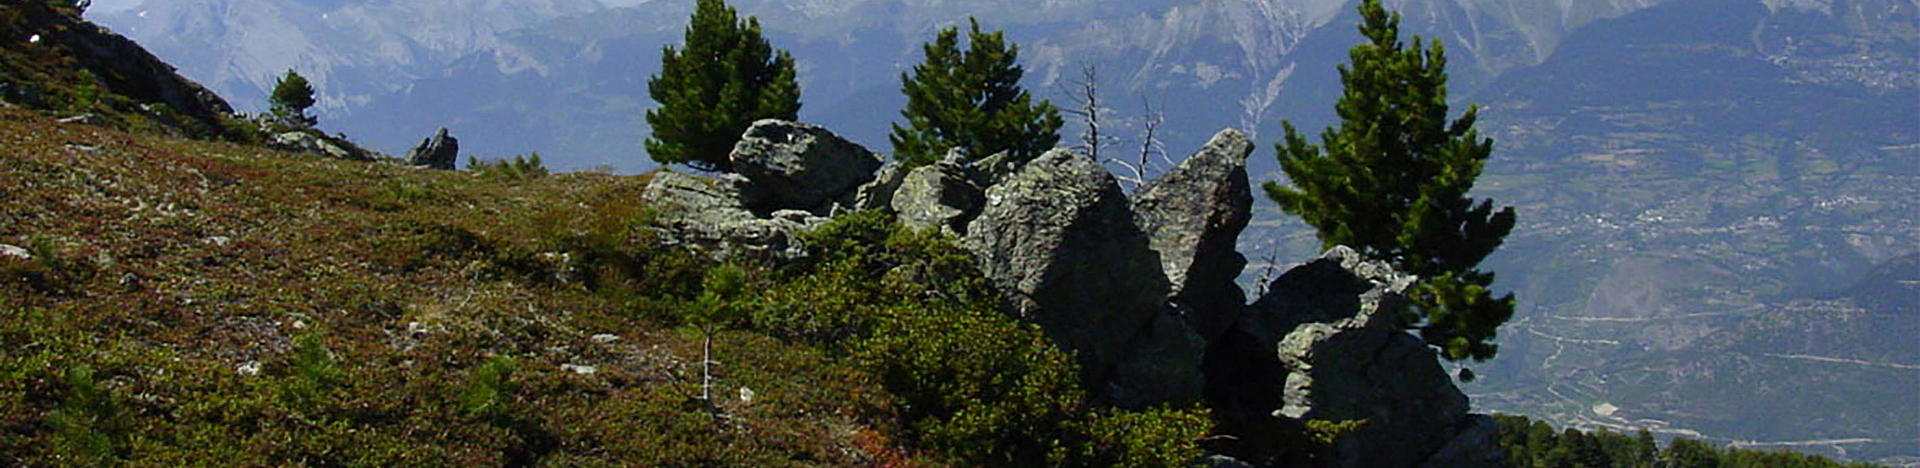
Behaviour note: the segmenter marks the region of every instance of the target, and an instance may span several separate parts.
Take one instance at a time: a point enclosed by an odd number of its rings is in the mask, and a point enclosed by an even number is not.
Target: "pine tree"
[[[272,114],[288,121],[308,126],[317,125],[317,118],[307,115],[306,111],[316,103],[315,91],[307,79],[290,69],[277,82],[270,96],[270,110]]]
[[[1351,67],[1339,67],[1344,93],[1335,108],[1342,122],[1322,133],[1320,146],[1311,145],[1290,123],[1285,123],[1285,140],[1276,146],[1279,162],[1292,185],[1264,184],[1268,197],[1315,228],[1324,246],[1346,245],[1422,278],[1410,294],[1403,325],[1417,330],[1425,341],[1440,348],[1448,360],[1489,360],[1498,350],[1491,342],[1497,327],[1512,317],[1513,295],[1495,298],[1489,289],[1495,275],[1477,269],[1477,265],[1501,244],[1516,220],[1511,207],[1495,211],[1491,199],[1477,201],[1466,196],[1494,147],[1473,128],[1478,108],[1471,108],[1449,125],[1444,51],[1438,39],[1425,43],[1416,35],[1410,47],[1398,41],[1400,14],[1387,12],[1377,0],[1364,0],[1359,8],[1363,21],[1358,29],[1368,40],[1350,50]]]
[[[794,61],[787,52],[774,50],[763,36],[756,17],[739,18],[736,10],[720,0],[698,0],[680,50],[670,45],[664,48],[661,72],[649,80],[649,96],[661,106],[645,113],[653,134],[644,144],[652,160],[664,164],[679,163],[709,171],[730,171],[729,153],[744,131],[757,119],[794,120],[801,106]]]
[[[1046,99],[1034,104],[1030,94],[1018,85],[1025,71],[1018,64],[1018,46],[1007,43],[1001,31],[983,33],[977,21],[971,19],[967,51],[960,51],[958,28],[943,29],[932,42],[923,45],[924,62],[914,67],[911,74],[902,74],[902,90],[909,100],[901,115],[907,120],[907,128],[894,123],[889,139],[894,148],[895,158],[909,167],[935,162],[952,148],[966,148],[970,155],[978,158],[1010,150],[1018,157],[1030,157],[1051,148],[1059,139],[1058,130],[1064,122],[1058,110]]]

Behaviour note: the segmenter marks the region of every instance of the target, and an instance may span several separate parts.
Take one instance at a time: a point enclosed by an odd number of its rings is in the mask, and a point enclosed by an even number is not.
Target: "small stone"
[[[569,364],[563,364],[560,366],[562,370],[582,375],[592,375],[597,372],[597,368],[592,366]]]
[[[256,361],[250,361],[239,365],[236,371],[239,375],[246,376],[250,376],[259,374],[261,370],[261,365]]]
[[[105,120],[98,115],[90,113],[85,113],[77,115],[58,119],[58,123],[69,124],[93,125],[97,126],[105,124]]]
[[[605,344],[617,341],[621,338],[612,334],[597,334],[590,337],[593,342]]]
[[[0,244],[0,257],[11,257],[23,260],[31,260],[35,257],[26,249],[21,247],[5,244]]]
[[[747,387],[743,386],[739,388],[738,394],[742,404],[751,404],[752,401],[755,395],[754,391]]]
[[[231,242],[231,238],[224,236],[211,236],[203,239],[203,242],[214,245],[218,247],[225,247]]]
[[[414,321],[416,322],[408,322],[407,329],[408,333],[415,335],[425,334],[430,332],[429,327],[420,322]]]

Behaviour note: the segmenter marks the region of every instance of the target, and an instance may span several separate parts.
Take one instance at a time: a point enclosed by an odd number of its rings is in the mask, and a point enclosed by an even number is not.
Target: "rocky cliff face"
[[[126,38],[41,2],[15,2],[0,6],[0,57],[0,101],[34,109],[60,109],[91,106],[77,101],[97,100],[97,108],[113,114],[105,122],[123,124],[146,119],[164,128],[193,135],[210,135],[222,132],[221,119],[233,111],[226,102],[198,84],[175,73],[173,67]]]
[[[1099,162],[1070,150],[1053,150],[1027,161],[1007,153],[969,161],[959,151],[938,163],[910,169],[880,165],[876,156],[818,127],[777,121],[755,123],[731,157],[742,172],[708,180],[665,171],[655,175],[646,196],[665,209],[660,222],[670,238],[711,247],[724,254],[761,253],[777,260],[806,256],[793,235],[827,220],[815,214],[868,208],[888,211],[910,227],[947,232],[972,254],[983,273],[1007,294],[1012,314],[1040,325],[1060,345],[1076,352],[1088,387],[1107,403],[1130,407],[1206,401],[1232,440],[1213,461],[1274,465],[1310,421],[1364,421],[1318,457],[1330,467],[1488,466],[1489,423],[1468,415],[1467,400],[1439,365],[1437,355],[1395,321],[1401,293],[1417,279],[1340,247],[1281,276],[1250,306],[1234,281],[1247,262],[1233,247],[1248,221],[1252,197],[1245,170],[1252,143],[1238,130],[1221,131],[1177,167],[1128,196]]]

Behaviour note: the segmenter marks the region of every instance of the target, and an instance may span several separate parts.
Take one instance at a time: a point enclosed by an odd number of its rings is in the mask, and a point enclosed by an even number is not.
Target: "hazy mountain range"
[[[1472,366],[1484,378],[1466,386],[1477,409],[1518,413],[1576,426],[1638,427],[1750,445],[1791,447],[1893,463],[1920,463],[1920,340],[1915,340],[1920,210],[1920,3],[1913,0],[1458,0],[1388,1],[1403,12],[1408,32],[1446,41],[1455,100],[1483,106],[1482,129],[1499,143],[1478,192],[1519,208],[1520,226],[1488,265],[1521,300],[1520,313],[1502,333],[1500,358]],[[121,11],[96,10],[95,19],[134,38],[244,109],[261,109],[274,76],[296,67],[322,89],[321,124],[384,151],[399,152],[442,125],[451,128],[468,154],[494,157],[537,150],[557,169],[643,170],[645,87],[664,45],[678,42],[692,1],[629,1],[618,7],[587,0],[153,0]],[[1349,2],[1329,0],[978,0],[762,0],[731,2],[761,19],[775,45],[792,51],[800,65],[804,118],[884,152],[887,123],[898,120],[900,73],[919,60],[919,43],[972,15],[1021,44],[1031,90],[1060,102],[1083,66],[1097,66],[1115,151],[1133,151],[1144,102],[1166,113],[1166,149],[1179,158],[1220,127],[1246,128],[1264,147],[1252,160],[1255,183],[1278,178],[1269,149],[1284,118],[1311,133],[1331,122],[1339,65],[1358,38]],[[1241,243],[1257,279],[1266,260],[1284,265],[1318,250],[1308,230],[1267,204]]]

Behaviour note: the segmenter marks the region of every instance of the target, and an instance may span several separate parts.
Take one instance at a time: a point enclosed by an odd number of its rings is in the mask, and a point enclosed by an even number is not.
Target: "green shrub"
[[[842,216],[803,237],[814,257],[792,268],[779,282],[762,290],[748,322],[760,331],[838,350],[879,377],[892,397],[905,433],[898,438],[944,462],[960,466],[1183,466],[1198,456],[1197,439],[1209,429],[1205,411],[1160,409],[1141,411],[1093,408],[1086,399],[1072,355],[1054,346],[1037,326],[1013,319],[1003,311],[998,293],[973,265],[969,256],[940,233],[905,229],[880,212],[861,212]]]
[[[342,381],[343,373],[332,351],[327,348],[323,336],[316,332],[308,332],[294,337],[292,354],[289,359],[285,374],[279,382],[279,389],[284,400],[298,409],[309,410],[329,401],[331,390]]]
[[[507,355],[498,355],[489,359],[472,371],[461,396],[460,402],[463,411],[472,416],[485,421],[501,421],[506,420],[508,397],[513,391],[511,376],[518,368],[517,360]]]
[[[54,453],[64,459],[80,461],[89,466],[102,466],[117,458],[117,453],[123,442],[125,429],[118,403],[112,394],[99,386],[92,369],[85,365],[78,365],[67,369],[62,379],[65,391],[59,408],[49,413],[47,419],[54,431]]]
[[[548,170],[543,164],[539,152],[534,152],[527,155],[514,156],[510,159],[504,158],[497,160],[485,160],[474,158],[469,160],[468,170],[483,178],[502,181],[521,181],[543,177],[549,174]]]

